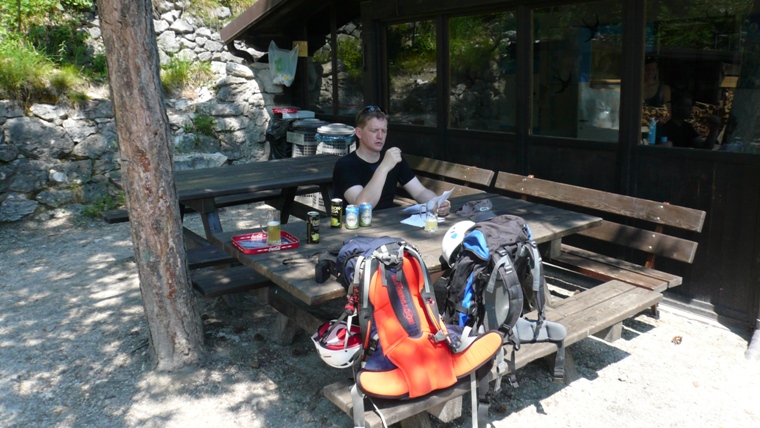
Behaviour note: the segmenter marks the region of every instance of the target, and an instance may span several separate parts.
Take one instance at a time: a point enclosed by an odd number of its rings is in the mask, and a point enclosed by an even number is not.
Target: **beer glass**
[[[261,229],[266,235],[266,242],[268,246],[280,245],[281,243],[280,210],[271,210],[262,216],[260,224]]]

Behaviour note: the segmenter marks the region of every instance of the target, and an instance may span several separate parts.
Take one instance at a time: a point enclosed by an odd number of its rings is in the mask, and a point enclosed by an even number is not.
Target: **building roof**
[[[271,40],[306,40],[312,38],[323,38],[330,34],[331,16],[331,4],[335,4],[336,20],[336,28],[360,16],[360,0],[336,0],[332,1],[316,0],[259,0],[219,31],[223,41],[227,44],[239,39],[258,50],[266,51]]]

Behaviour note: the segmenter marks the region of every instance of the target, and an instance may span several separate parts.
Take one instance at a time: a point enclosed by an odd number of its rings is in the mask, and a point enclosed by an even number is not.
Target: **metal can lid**
[[[317,133],[325,135],[339,135],[343,136],[348,135],[353,135],[356,128],[340,123],[332,123],[330,124],[321,126],[317,129]]]
[[[334,198],[330,201],[333,203],[341,203],[343,202],[341,198]]]

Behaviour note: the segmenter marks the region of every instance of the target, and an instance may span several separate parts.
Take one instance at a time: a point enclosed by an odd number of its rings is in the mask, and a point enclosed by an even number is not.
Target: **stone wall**
[[[4,100],[0,104],[0,222],[10,222],[28,218],[40,218],[81,213],[85,205],[95,203],[116,192],[108,181],[109,176],[120,169],[118,144],[111,100],[95,97],[82,106],[34,104],[27,110],[19,102]],[[175,165],[177,170],[265,160],[270,156],[266,136],[275,95],[283,92],[283,87],[272,83],[267,63],[247,65],[227,51],[217,31],[204,27],[200,21],[184,12],[185,1],[154,2],[156,14],[154,23],[162,64],[174,57],[209,62],[217,82],[210,87],[201,88],[193,98],[173,98],[165,100],[175,148]],[[211,116],[215,123],[215,138],[189,133],[193,117],[199,114]],[[98,18],[93,16],[87,29],[94,49],[102,49]],[[217,18],[224,22],[232,19],[228,8],[220,8],[215,11]],[[250,50],[254,57],[261,54]]]

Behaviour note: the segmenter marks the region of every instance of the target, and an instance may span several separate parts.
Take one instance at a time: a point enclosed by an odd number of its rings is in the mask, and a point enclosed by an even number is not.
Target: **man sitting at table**
[[[388,116],[384,110],[375,106],[367,106],[356,115],[355,134],[359,141],[357,149],[338,160],[333,171],[333,196],[343,198],[345,203],[357,205],[366,202],[370,203],[375,210],[393,207],[397,183],[401,184],[408,193],[419,203],[424,203],[437,196],[434,192],[426,188],[415,175],[408,163],[401,155],[401,150],[396,147],[385,148],[388,125]],[[448,199],[439,208],[439,215],[447,215],[451,207]]]

